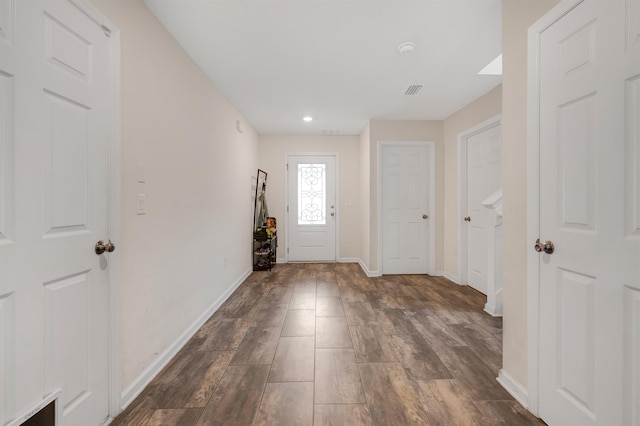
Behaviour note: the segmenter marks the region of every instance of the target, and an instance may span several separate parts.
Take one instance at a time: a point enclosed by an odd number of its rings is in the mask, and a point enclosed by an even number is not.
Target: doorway
[[[117,364],[114,360],[118,343],[116,274],[114,267],[118,254],[97,253],[98,240],[110,251],[110,238],[118,243],[119,168],[117,108],[119,38],[117,30],[88,3],[80,0],[52,2],[19,2],[0,0],[0,10],[5,12],[0,33],[0,157],[0,272],[0,378],[0,424],[20,423],[55,395],[59,395],[61,422],[70,425],[99,425],[118,409]]]
[[[489,235],[488,210],[482,204],[486,199],[502,188],[501,155],[501,118],[497,116],[467,130],[459,135],[458,139],[459,165],[459,216],[458,221],[460,254],[459,259],[460,284],[469,285],[483,294],[487,294],[488,286],[487,280],[488,262],[487,248]]]
[[[286,209],[288,228],[286,234],[287,243],[286,260],[293,262],[336,262],[336,238],[338,218],[337,174],[338,154],[298,154],[296,155],[287,155],[287,205]]]
[[[432,274],[434,262],[435,232],[434,228],[435,220],[435,144],[431,142],[381,142],[378,147],[379,153],[381,239],[382,274]]]
[[[528,190],[530,194],[528,214],[529,286],[529,389],[532,410],[550,425],[578,424],[583,425],[638,424],[640,419],[640,269],[637,262],[640,257],[640,194],[638,187],[640,176],[640,23],[637,19],[640,3],[617,0],[605,2],[587,0],[561,3],[530,28],[530,62],[538,65],[530,73],[530,124]]]

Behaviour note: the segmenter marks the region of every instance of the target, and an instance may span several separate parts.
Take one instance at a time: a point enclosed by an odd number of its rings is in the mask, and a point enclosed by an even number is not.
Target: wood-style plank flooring
[[[544,425],[518,404],[495,380],[502,363],[502,321],[483,312],[485,297],[472,289],[459,286],[443,278],[417,275],[368,278],[357,264],[278,264],[272,272],[255,272],[247,279],[130,406],[114,420],[113,425],[180,426],[203,425],[476,425]]]

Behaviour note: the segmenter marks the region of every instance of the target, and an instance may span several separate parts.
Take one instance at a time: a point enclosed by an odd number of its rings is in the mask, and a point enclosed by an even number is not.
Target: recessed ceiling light
[[[480,71],[478,74],[481,75],[502,75],[502,54],[497,57]]]
[[[302,118],[304,119],[303,120],[306,122],[310,122],[314,119],[310,116],[306,116]]]

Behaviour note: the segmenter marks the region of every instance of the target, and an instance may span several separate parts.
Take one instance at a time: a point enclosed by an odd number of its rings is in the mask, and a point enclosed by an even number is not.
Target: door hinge
[[[287,172],[289,170],[289,166],[287,162],[286,167]]]
[[[287,247],[287,254],[289,254],[289,247]]]
[[[287,214],[289,211],[289,206],[287,206],[286,208]]]

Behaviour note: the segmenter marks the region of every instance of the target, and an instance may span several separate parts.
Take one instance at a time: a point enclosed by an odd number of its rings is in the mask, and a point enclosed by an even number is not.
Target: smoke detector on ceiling
[[[398,50],[400,53],[404,55],[408,55],[412,53],[415,49],[415,43],[411,42],[404,42],[398,46]]]

